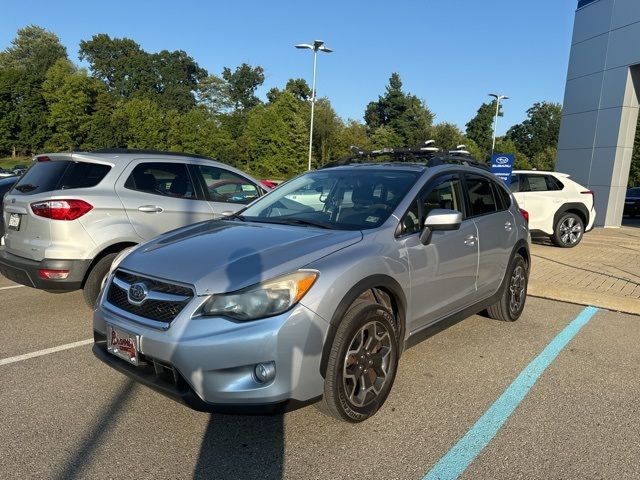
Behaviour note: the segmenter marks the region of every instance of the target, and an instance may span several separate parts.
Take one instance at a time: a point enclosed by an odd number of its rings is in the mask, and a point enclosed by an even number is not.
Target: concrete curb
[[[632,298],[618,296],[586,290],[577,289],[569,286],[557,285],[550,285],[537,281],[530,281],[528,287],[528,295],[553,300],[589,306],[593,306],[609,310],[632,314],[636,315],[640,315],[640,300]]]

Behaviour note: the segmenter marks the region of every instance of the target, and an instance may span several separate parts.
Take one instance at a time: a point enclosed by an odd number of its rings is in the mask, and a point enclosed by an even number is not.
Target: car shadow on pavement
[[[72,455],[71,455],[62,469],[54,478],[61,480],[66,480],[81,477],[86,467],[101,446],[105,438],[117,423],[116,421],[122,411],[126,409],[127,404],[136,385],[133,380],[127,379],[123,385],[120,393],[113,397],[107,407],[103,409],[103,413],[97,416],[97,422],[89,432],[87,432],[79,443],[79,449]]]
[[[211,415],[202,442],[198,459],[193,474],[193,479],[279,479],[283,478],[284,456],[284,419],[283,415],[261,416]]]

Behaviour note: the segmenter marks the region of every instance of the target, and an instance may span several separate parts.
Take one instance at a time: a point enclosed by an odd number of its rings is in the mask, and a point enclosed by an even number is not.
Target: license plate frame
[[[107,351],[117,357],[122,359],[128,363],[137,367],[140,363],[140,335],[136,334],[115,326],[107,324]]]
[[[11,230],[19,231],[21,223],[22,216],[18,213],[10,213],[9,217],[9,221],[7,227]]]

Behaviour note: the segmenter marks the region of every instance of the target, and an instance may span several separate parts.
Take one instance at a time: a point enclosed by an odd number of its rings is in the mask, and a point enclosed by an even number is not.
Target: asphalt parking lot
[[[583,306],[530,298],[523,317],[512,325],[474,315],[408,350],[401,359],[399,373],[387,403],[373,419],[356,426],[325,418],[314,406],[276,417],[217,416],[195,412],[128,380],[95,360],[87,344],[30,358],[20,356],[91,338],[91,316],[79,293],[53,295],[14,285],[0,276],[0,416],[0,478],[192,478],[231,479],[258,478],[325,479],[358,478],[421,479],[458,443],[534,358],[584,310]],[[599,310],[549,365],[503,425],[464,472],[461,478],[639,478],[640,386],[639,317]]]

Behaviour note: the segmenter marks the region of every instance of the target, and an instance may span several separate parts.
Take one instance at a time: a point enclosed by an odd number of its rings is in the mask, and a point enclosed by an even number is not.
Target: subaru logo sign
[[[146,284],[141,282],[139,282],[131,285],[128,290],[128,300],[130,304],[136,305],[140,305],[147,299],[149,292],[148,288]]]
[[[514,162],[515,164],[515,156],[512,154],[498,153],[500,154],[493,154],[491,158],[490,168],[492,173],[493,173],[504,181],[507,186],[510,186],[511,182],[511,178],[513,167]]]

